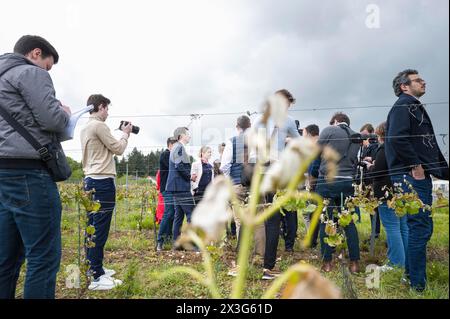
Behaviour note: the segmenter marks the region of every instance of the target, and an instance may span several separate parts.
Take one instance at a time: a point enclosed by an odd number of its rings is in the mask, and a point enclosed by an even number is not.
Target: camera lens
[[[136,126],[133,125],[132,127],[132,131],[130,131],[134,134],[138,134],[140,130],[140,128]],[[119,126],[119,130],[122,130],[124,126],[126,126],[130,123],[127,121],[121,121]]]
[[[136,126],[132,126],[132,133],[134,134],[138,134],[140,130],[140,128]]]

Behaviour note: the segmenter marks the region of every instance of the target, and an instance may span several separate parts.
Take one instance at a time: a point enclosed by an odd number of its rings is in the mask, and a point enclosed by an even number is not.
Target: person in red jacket
[[[160,170],[158,170],[156,176],[156,188],[158,192],[158,200],[156,210],[156,223],[159,225],[161,222],[163,217],[164,211],[164,199],[160,189]]]

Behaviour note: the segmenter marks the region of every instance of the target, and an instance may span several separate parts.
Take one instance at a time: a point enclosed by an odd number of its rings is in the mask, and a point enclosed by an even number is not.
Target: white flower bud
[[[232,190],[229,179],[223,176],[219,176],[207,187],[203,198],[194,210],[192,215],[191,224],[193,227],[197,227],[203,230],[207,236],[206,240],[218,240],[223,232],[227,223],[232,217],[230,210],[229,202],[231,198],[230,190]]]
[[[279,127],[283,126],[285,122],[287,117],[287,113],[289,105],[287,100],[278,94],[274,94],[274,95],[269,96],[268,101],[270,112],[270,116],[273,121]]]
[[[287,186],[290,181],[307,159],[312,157],[319,152],[319,148],[312,140],[300,137],[291,140],[284,151],[280,154],[280,160],[272,164],[267,171],[263,179],[261,186],[261,193],[264,194],[278,189],[282,189]]]

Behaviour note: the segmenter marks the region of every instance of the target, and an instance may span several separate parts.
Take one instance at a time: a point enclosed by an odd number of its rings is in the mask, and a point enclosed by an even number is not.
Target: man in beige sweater
[[[104,247],[108,237],[113,212],[115,205],[116,190],[115,185],[116,170],[114,156],[123,154],[127,146],[132,127],[131,123],[121,128],[123,132],[122,136],[119,141],[114,137],[105,122],[108,116],[108,110],[110,103],[109,99],[99,94],[92,95],[88,98],[87,105],[94,105],[94,109],[90,113],[89,121],[85,127],[81,132],[82,156],[82,164],[85,177],[84,182],[84,187],[86,191],[96,189],[92,199],[100,201],[101,207],[98,213],[88,213],[88,221],[89,225],[93,225],[95,229],[95,235],[93,239],[95,247],[87,248],[87,258],[90,263],[90,274],[94,277],[88,289],[95,290],[106,290],[111,289],[121,284],[121,281],[113,278],[115,271],[104,268],[103,263]]]

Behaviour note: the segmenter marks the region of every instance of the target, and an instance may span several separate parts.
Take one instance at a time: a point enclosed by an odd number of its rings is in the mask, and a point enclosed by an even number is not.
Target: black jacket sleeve
[[[386,162],[385,152],[384,149],[380,149],[376,152],[374,160],[374,165],[372,165],[368,171],[367,177],[371,179],[373,179],[383,177],[389,174]]]
[[[169,169],[169,166],[168,166],[170,154],[169,152],[163,152],[160,157],[159,165],[160,167],[160,172],[163,172],[167,174]]]
[[[412,166],[422,164],[414,148],[410,137],[411,133],[410,114],[407,106],[394,106],[388,119],[388,125],[389,129],[387,138],[392,147],[395,151],[395,156],[406,166]]]

